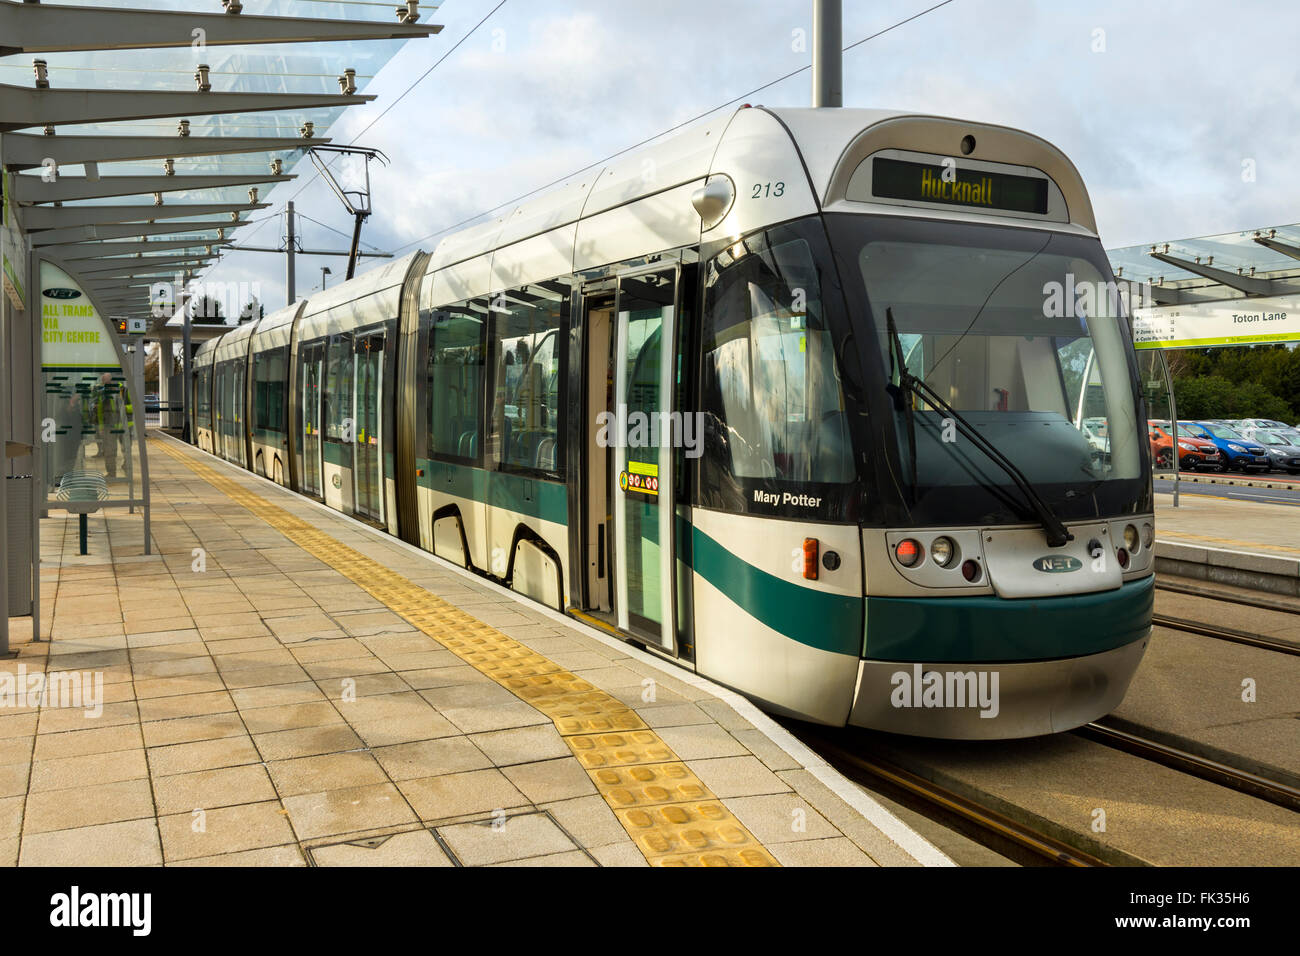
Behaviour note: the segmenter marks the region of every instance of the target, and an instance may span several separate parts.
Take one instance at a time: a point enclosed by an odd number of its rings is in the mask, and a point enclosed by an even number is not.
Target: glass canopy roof
[[[1162,278],[1167,282],[1186,280],[1213,281],[1152,257],[1152,250],[1177,258],[1206,265],[1231,273],[1241,272],[1249,276],[1253,267],[1256,275],[1276,272],[1300,273],[1300,261],[1254,241],[1255,237],[1270,238],[1294,247],[1300,247],[1300,224],[1287,225],[1183,240],[1145,244],[1108,250],[1107,254],[1117,277],[1142,282]]]
[[[244,45],[40,54],[47,64],[52,89],[171,90],[194,91],[196,67],[208,64],[213,92],[238,92],[339,94],[338,78],[347,69],[355,69],[357,91],[361,93],[407,39]],[[221,136],[298,138],[304,122],[314,123],[314,136],[324,137],[346,107],[189,117],[191,137]],[[395,22],[395,0],[243,0],[243,14],[316,19],[338,19]],[[304,155],[301,150],[268,152],[175,158],[175,174],[266,174],[272,157],[283,159],[283,173],[290,173]],[[129,135],[177,137],[179,118],[60,126],[57,135]],[[221,0],[44,0],[45,4],[222,13]],[[248,201],[247,185],[166,193],[166,204]],[[32,55],[0,57],[0,84],[30,86],[33,82]],[[162,160],[100,163],[100,176],[162,175]],[[78,203],[136,204],[153,200],[136,196]],[[426,0],[420,3],[420,23],[427,23],[440,4]],[[60,172],[82,176],[82,167],[65,165]],[[259,186],[263,199],[273,184]]]

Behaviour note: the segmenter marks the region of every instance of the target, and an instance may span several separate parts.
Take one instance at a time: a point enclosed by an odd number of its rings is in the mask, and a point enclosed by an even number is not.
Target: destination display
[[[914,162],[876,157],[872,167],[872,192],[875,197],[915,202],[939,203],[1046,215],[1048,209],[1048,180],[1040,178]]]
[[[1135,309],[1133,313],[1134,344],[1136,349],[1215,347],[1300,341],[1300,295],[1236,300]]]

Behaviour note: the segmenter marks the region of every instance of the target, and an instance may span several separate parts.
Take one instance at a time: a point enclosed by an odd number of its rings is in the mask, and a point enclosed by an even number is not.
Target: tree
[[[216,324],[224,324],[225,320],[220,301],[210,296],[205,295],[192,300],[190,305],[191,313],[191,321],[195,323]]]
[[[1265,418],[1292,422],[1295,414],[1289,405],[1258,382],[1235,383],[1220,375],[1209,375],[1176,380],[1174,384],[1178,414],[1181,419],[1216,419]]]
[[[260,321],[264,316],[264,307],[255,295],[249,301],[241,310],[239,317],[239,324],[243,324],[251,321]]]
[[[1300,407],[1300,350],[1286,345],[1265,345],[1176,351],[1166,354],[1174,379],[1179,415],[1186,418],[1269,418],[1293,422]]]

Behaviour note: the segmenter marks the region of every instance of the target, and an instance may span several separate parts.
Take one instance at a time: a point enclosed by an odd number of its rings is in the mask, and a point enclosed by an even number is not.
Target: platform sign
[[[95,307],[78,282],[53,263],[42,261],[40,268],[40,292],[42,333],[42,365],[47,368],[54,367],[118,369],[117,345]]]
[[[1134,343],[1136,349],[1200,348],[1300,342],[1300,294],[1275,297],[1239,299],[1134,309],[1133,315]]]

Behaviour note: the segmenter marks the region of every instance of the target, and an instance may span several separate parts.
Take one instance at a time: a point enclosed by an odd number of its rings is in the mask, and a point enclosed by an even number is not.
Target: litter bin
[[[8,615],[12,617],[30,616],[32,612],[32,576],[33,544],[32,535],[33,481],[31,475],[6,477],[7,527]]]

